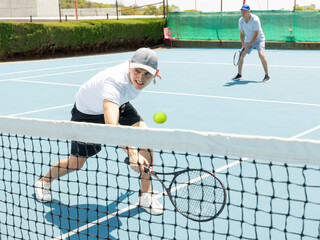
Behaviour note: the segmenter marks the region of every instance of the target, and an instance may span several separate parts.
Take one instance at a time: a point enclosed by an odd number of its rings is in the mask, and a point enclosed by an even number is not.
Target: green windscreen
[[[167,27],[170,27],[172,32],[179,32],[180,39],[197,40],[228,40],[239,41],[240,39],[238,27],[238,21],[241,16],[240,11],[238,12],[184,12],[177,12],[169,13],[167,20]],[[260,17],[261,25],[267,41],[277,41],[312,42],[320,42],[320,12],[316,11],[251,11],[254,14]]]

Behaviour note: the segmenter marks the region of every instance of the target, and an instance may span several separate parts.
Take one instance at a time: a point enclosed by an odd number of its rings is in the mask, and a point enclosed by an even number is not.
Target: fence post
[[[30,16],[30,21],[32,24],[32,16]]]

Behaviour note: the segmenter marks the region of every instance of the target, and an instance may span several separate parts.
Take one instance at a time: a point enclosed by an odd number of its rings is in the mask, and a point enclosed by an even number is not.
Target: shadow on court
[[[53,210],[45,215],[46,220],[51,223],[57,226],[61,231],[61,235],[73,231],[80,231],[80,232],[68,237],[67,239],[87,239],[89,235],[91,239],[117,239],[110,235],[112,231],[119,229],[122,224],[119,217],[130,216],[134,216],[139,214],[139,209],[135,208],[127,212],[115,216],[111,216],[98,224],[93,222],[105,217],[118,211],[118,204],[134,193],[130,192],[122,194],[117,200],[106,206],[102,205],[92,204],[66,205],[59,201],[55,200],[51,203],[43,203]],[[93,223],[92,226],[85,226],[89,223]],[[77,230],[82,227],[86,228],[82,230]]]
[[[237,85],[245,85],[255,83],[255,84],[258,83],[264,83],[261,81],[252,81],[241,80],[237,81],[234,81],[228,82],[223,86],[225,87],[229,87]]]

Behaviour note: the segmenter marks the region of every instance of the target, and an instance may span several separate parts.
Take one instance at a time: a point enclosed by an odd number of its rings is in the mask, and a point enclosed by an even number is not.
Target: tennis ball
[[[160,124],[165,122],[167,119],[167,117],[165,113],[161,112],[158,112],[154,114],[153,118],[155,122]]]

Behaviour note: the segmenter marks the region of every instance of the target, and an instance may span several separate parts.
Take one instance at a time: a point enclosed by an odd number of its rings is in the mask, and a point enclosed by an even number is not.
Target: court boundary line
[[[74,65],[58,67],[49,68],[37,69],[24,71],[16,72],[4,73],[0,73],[0,76],[4,76],[9,75],[19,74],[33,72],[38,72],[52,70],[66,69],[69,68],[80,67],[96,65],[99,65],[113,63],[123,62],[123,60],[119,60],[117,61],[104,62],[98,63],[84,64]]]
[[[118,61],[113,61],[97,63],[93,63],[74,65],[64,66],[60,67],[48,68],[37,69],[24,71],[5,73],[0,73],[0,76],[5,76],[10,75],[27,73],[34,72],[39,72],[44,71],[55,70],[71,68],[89,66],[99,65],[106,64],[117,63],[122,62],[127,60],[116,60]],[[216,65],[233,66],[233,64],[231,63],[223,63],[203,62],[192,62],[172,61],[159,61],[159,63],[180,64],[195,64],[212,65]],[[297,68],[316,69],[320,69],[320,66],[299,66],[279,65],[268,65],[268,67],[281,68]],[[245,66],[252,67],[260,67],[260,65],[258,64],[249,64],[249,63]],[[101,69],[105,69],[107,67],[105,67]]]
[[[127,61],[125,60],[119,60],[115,61],[111,61],[96,63],[83,64],[73,65],[63,66],[59,67],[47,68],[38,69],[22,71],[17,72],[1,73],[0,76],[12,75],[19,74],[34,72],[38,72],[51,70],[55,70],[71,68],[89,66],[117,63]],[[172,64],[195,64],[200,65],[198,64],[209,65],[218,65],[233,66],[233,64],[231,63],[226,63],[206,62],[194,62],[174,61],[159,61],[159,63]],[[268,67],[281,68],[297,68],[316,69],[320,69],[320,66],[305,66],[299,65],[295,66],[287,65],[268,65]],[[261,65],[257,64],[245,64],[246,66],[251,67],[258,67]],[[104,69],[107,67],[103,68]]]
[[[270,100],[255,99],[249,98],[226,97],[222,96],[214,96],[198,94],[186,93],[169,92],[149,91],[144,91],[142,92],[149,93],[161,94],[174,95],[186,96],[199,97],[214,98],[223,99],[234,100],[247,101],[256,102],[275,103],[286,104],[307,106],[320,107],[320,104],[313,103],[293,102],[286,101]],[[38,78],[43,77],[62,75],[65,74],[71,74],[77,72],[83,72],[99,70],[103,69],[105,68],[96,68],[94,69],[84,70],[78,71],[74,71],[62,73],[58,73],[41,75],[35,76],[16,78],[0,80],[0,82],[2,81],[21,82],[33,83],[42,84],[55,85],[66,86],[79,87],[82,85],[80,84],[76,84],[60,83],[50,82],[28,81],[22,79]]]
[[[226,99],[231,100],[250,101],[255,102],[274,103],[285,104],[296,105],[300,105],[307,106],[320,107],[320,104],[306,103],[300,102],[278,101],[280,100],[263,100],[259,99],[241,98],[234,97],[214,96],[197,94],[183,93],[171,92],[149,91],[145,91],[143,90],[144,93],[152,93],[159,94],[176,95],[185,96],[202,97],[209,98]],[[24,80],[22,79],[26,79],[35,78],[33,77],[24,77],[22,78],[11,79],[5,80],[1,80],[4,81],[23,82],[40,84],[57,85],[66,86],[79,87],[82,85],[78,84],[70,84],[62,83],[48,82],[30,81]],[[58,73],[56,74],[39,75],[38,77],[39,77],[62,75],[66,73]],[[82,70],[81,72],[89,71],[94,70],[98,70],[96,69],[92,69],[90,70]],[[70,73],[75,73],[73,72],[67,72]]]
[[[107,56],[129,54],[127,53],[132,53],[135,51],[130,51],[128,52],[124,52],[108,53],[95,55],[79,56],[62,57],[56,58],[47,59],[31,60],[12,61],[4,62],[0,62],[0,67],[1,65],[10,64],[19,64],[30,63],[34,63],[48,61],[55,61],[68,60],[72,60],[76,58],[79,59],[93,58],[97,58]]]
[[[234,100],[249,101],[256,102],[275,103],[285,104],[298,105],[311,106],[320,107],[320,104],[305,103],[299,102],[280,101],[274,100],[264,100],[245,98],[230,97],[218,96],[214,96],[197,94],[179,93],[166,92],[150,91],[144,91],[142,92],[149,93],[163,94],[172,95],[190,96],[197,97],[215,98],[222,99]]]
[[[7,116],[11,117],[14,117],[23,115],[33,113],[41,112],[50,110],[62,108],[72,106],[75,104],[73,103],[74,104],[69,104],[57,106],[53,107],[47,108],[36,110],[26,112],[20,113],[9,115]]]
[[[295,139],[300,138],[300,137],[315,131],[319,129],[320,129],[320,125],[319,125],[315,127],[307,130],[303,132],[292,137],[290,138]]]
[[[171,61],[158,61],[163,63],[178,64],[196,64],[213,65],[219,65],[234,66],[234,64],[232,63],[222,63],[198,62],[189,62]],[[268,65],[268,67],[283,68],[307,68],[316,69],[320,69],[320,66],[298,66],[280,65]],[[259,67],[262,65],[260,64],[245,64],[245,66],[254,67]]]
[[[80,70],[76,71],[64,72],[47,74],[34,76],[22,77],[18,78],[6,79],[0,80],[3,81],[12,81],[19,82],[19,81],[23,82],[23,79],[42,78],[41,77],[55,76],[69,74],[77,73],[82,72],[86,72],[99,70],[106,69],[104,68],[96,68],[92,69]],[[56,83],[40,82],[34,82],[37,83],[42,83],[53,84],[53,85]],[[34,81],[29,81],[32,82]]]

